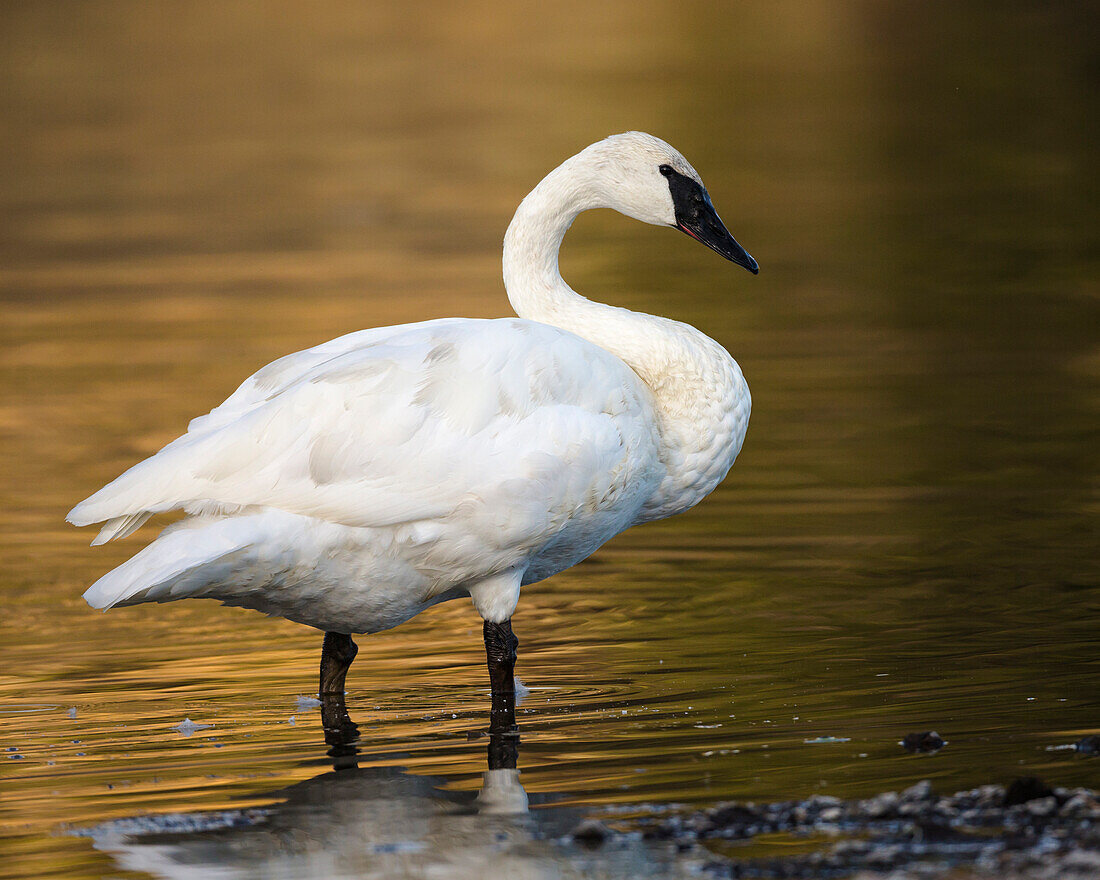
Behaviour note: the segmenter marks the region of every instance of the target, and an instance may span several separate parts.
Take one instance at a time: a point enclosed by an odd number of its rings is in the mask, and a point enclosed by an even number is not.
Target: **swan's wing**
[[[252,397],[222,423],[206,422],[134,467],[72,510],[69,520],[79,525],[182,508],[194,512],[270,507],[353,526],[381,526],[414,521],[459,518],[472,525],[525,534],[551,534],[577,513],[630,504],[659,478],[649,392],[632,371],[614,356],[567,332],[533,322],[509,319],[493,321],[459,320],[389,329],[295,374],[260,402]]]
[[[196,439],[233,423],[294,383],[303,376],[336,357],[361,349],[389,336],[404,335],[414,337],[417,331],[429,335],[433,330],[460,319],[440,319],[435,321],[360,330],[325,342],[312,348],[288,354],[265,366],[247,378],[225,401],[210,412],[191,420],[186,434],[167,448],[192,445]],[[97,545],[125,537],[140,528],[155,512],[150,510],[141,510],[128,514],[108,517],[92,544]],[[100,502],[110,499],[121,502],[124,495],[120,487],[112,483],[72,510],[68,520],[81,526],[103,520],[93,518]]]
[[[291,385],[303,376],[336,357],[367,347],[388,337],[407,336],[414,339],[418,331],[428,339],[433,332],[446,325],[455,323],[456,319],[441,319],[434,321],[359,330],[330,340],[311,348],[285,355],[268,364],[247,378],[224,402],[208,413],[193,419],[188,425],[187,435],[197,435],[207,433],[233,422],[277,393]]]

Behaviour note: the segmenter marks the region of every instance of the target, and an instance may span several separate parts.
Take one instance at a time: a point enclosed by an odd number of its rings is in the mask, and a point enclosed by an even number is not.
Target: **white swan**
[[[156,513],[182,509],[187,514],[131,559],[98,580],[84,596],[96,608],[199,597],[259,610],[325,630],[321,693],[343,693],[344,676],[356,650],[349,634],[383,631],[444,600],[469,595],[483,619],[494,696],[510,694],[516,642],[509,623],[522,587],[570,567],[631,525],[680,513],[701,501],[724,478],[741,448],[749,420],[750,394],[737,364],[720,345],[686,324],[589,301],[571,290],[558,273],[559,244],[578,212],[606,206],[650,224],[677,227],[755,274],[758,266],[724,228],[697,173],[675,149],[651,135],[631,131],[595,143],[551,172],[520,204],[504,240],[504,281],[518,319],[449,319],[359,331],[277,360],[250,377],[220,407],[190,423],[187,433],[74,507],[67,520],[79,526],[105,522],[93,545],[126,536]]]

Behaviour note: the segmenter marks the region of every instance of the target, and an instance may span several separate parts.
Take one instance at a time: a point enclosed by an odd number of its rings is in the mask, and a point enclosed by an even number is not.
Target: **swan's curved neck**
[[[545,177],[535,189],[521,202],[504,237],[503,272],[505,285],[511,305],[520,317],[560,326],[559,322],[589,302],[571,289],[560,275],[558,257],[564,235],[578,214],[585,210],[602,206],[582,154],[568,160]]]
[[[606,195],[598,164],[583,151],[551,172],[520,204],[504,238],[503,275],[510,302],[518,316],[559,327],[582,337],[625,361],[653,392],[661,455],[670,473],[642,517],[649,520],[685,510],[710,492],[727,473],[742,444],[748,417],[749,393],[737,364],[721,346],[691,326],[667,319],[591,301],[574,292],[559,274],[558,253],[565,234],[580,211],[601,207],[615,207]]]
[[[593,208],[615,208],[614,199],[607,194],[599,159],[589,149],[573,157],[546,176],[520,204],[505,235],[503,257],[503,276],[510,303],[519,317],[553,325],[574,333],[617,355],[648,381],[646,365],[655,337],[662,335],[661,328],[678,324],[666,319],[588,300],[573,290],[560,275],[558,260],[559,250],[565,234],[579,213]]]

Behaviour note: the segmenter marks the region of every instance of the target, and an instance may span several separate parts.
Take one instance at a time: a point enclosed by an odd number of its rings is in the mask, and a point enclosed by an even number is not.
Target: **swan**
[[[649,224],[677,228],[756,275],[759,265],[726,231],[696,170],[671,146],[652,135],[630,131],[594,143],[550,172],[520,204],[503,240],[503,278],[516,319],[447,319],[362,330],[278,359],[252,375],[218,407],[190,422],[187,432],[74,507],[67,520],[77,526],[103,523],[93,546],[128,536],[155,514],[182,510],[186,516],[164,528],[148,546],[94,583],[83,596],[94,609],[210,597],[323,630],[320,694],[343,697],[346,673],[358,649],[350,635],[387,630],[442,601],[469,596],[481,618],[492,694],[513,701],[517,641],[510,621],[522,589],[584,560],[612,537],[635,524],[671,516],[695,506],[725,477],[742,447],[750,412],[750,393],[739,366],[723,347],[690,325],[587,300],[570,288],[558,272],[558,251],[564,235],[580,211],[607,207]]]

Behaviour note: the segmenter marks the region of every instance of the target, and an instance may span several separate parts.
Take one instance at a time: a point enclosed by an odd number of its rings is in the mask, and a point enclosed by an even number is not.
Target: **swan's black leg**
[[[515,695],[514,670],[517,656],[516,651],[519,643],[512,631],[510,620],[500,623],[493,623],[488,621],[484,622],[484,636],[492,696],[491,730],[511,729],[515,723]]]
[[[348,715],[344,698],[346,673],[359,650],[349,635],[327,631],[324,639],[320,670],[319,697],[321,701],[321,710],[326,742],[336,748],[349,747],[358,737],[358,729]]]
[[[320,684],[319,693],[322,698],[327,694],[344,694],[346,674],[359,650],[349,635],[335,632],[326,632],[324,640],[320,669]]]

